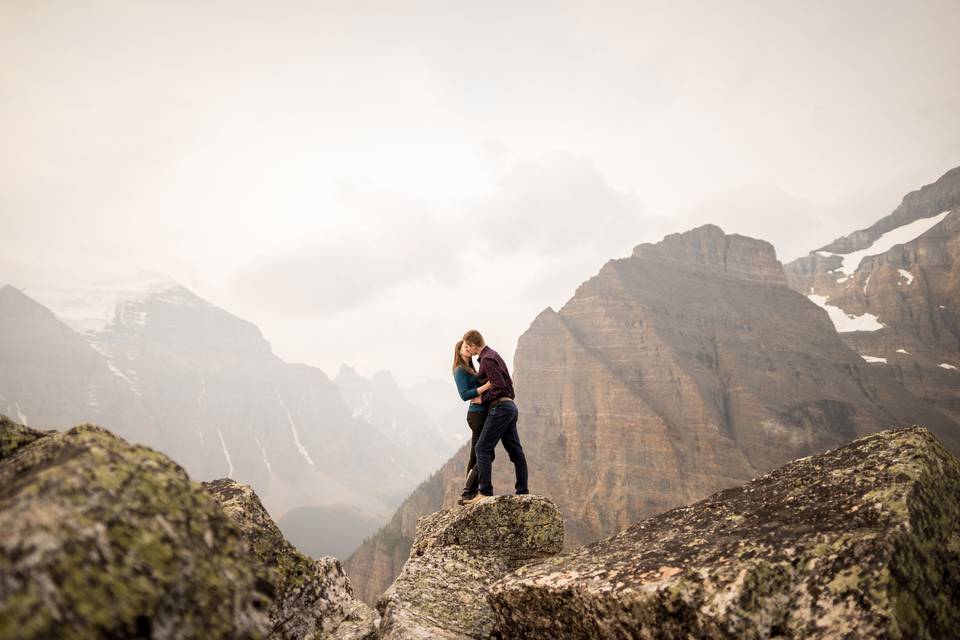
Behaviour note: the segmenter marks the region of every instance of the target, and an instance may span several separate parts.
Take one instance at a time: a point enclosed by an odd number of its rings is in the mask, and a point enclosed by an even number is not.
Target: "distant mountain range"
[[[195,479],[229,477],[253,485],[274,517],[283,525],[286,512],[302,508],[291,522],[301,523],[311,508],[355,516],[342,527],[371,531],[416,486],[449,457],[469,436],[463,419],[442,429],[427,412],[411,403],[387,372],[368,380],[346,367],[333,381],[318,368],[280,361],[255,325],[205,301],[180,284],[148,272],[131,281],[77,291],[22,291],[12,286],[0,287],[0,411],[23,423],[46,428],[65,428],[86,421],[103,425],[134,442],[147,444],[177,459]],[[307,545],[313,552],[346,554],[344,535],[320,525]],[[464,412],[452,381],[444,391],[448,407]],[[363,537],[349,534],[354,546]]]
[[[768,242],[726,233],[710,225],[637,247],[629,258],[610,261],[559,310],[545,309],[518,341],[514,376],[520,415],[519,428],[530,466],[532,491],[554,499],[565,516],[567,548],[615,533],[643,518],[745,482],[794,459],[825,451],[871,432],[915,424],[926,426],[955,452],[960,452],[958,330],[960,288],[960,193],[958,168],[934,184],[908,196],[893,215],[784,268]],[[468,451],[465,446],[407,499],[388,524],[349,558],[346,568],[361,597],[372,603],[396,576],[407,557],[418,517],[454,504]],[[494,467],[494,487],[504,493],[513,483],[513,469],[500,455]],[[846,333],[848,323],[860,331]]]

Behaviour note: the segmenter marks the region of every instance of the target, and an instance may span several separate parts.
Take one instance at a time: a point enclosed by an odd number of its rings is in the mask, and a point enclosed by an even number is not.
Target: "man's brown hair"
[[[463,341],[464,341],[472,346],[481,348],[485,346],[484,340],[481,334],[476,330],[470,330],[465,333],[463,337]]]

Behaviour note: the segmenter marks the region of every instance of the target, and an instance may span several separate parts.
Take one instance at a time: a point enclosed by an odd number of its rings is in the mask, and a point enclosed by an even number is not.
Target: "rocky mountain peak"
[[[13,315],[55,319],[54,314],[46,307],[31,298],[21,290],[11,285],[4,285],[0,287],[0,310],[3,316],[9,316]]]
[[[735,234],[727,234],[717,225],[708,224],[683,233],[670,234],[657,244],[645,243],[634,248],[631,258],[678,264],[687,267],[702,268],[714,273],[721,273],[743,279],[762,282],[786,283],[782,265],[777,259],[775,249],[769,242]]]

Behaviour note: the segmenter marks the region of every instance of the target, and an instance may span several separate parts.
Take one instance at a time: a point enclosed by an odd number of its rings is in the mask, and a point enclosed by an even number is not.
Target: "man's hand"
[[[480,396],[474,397],[476,398],[471,399],[470,403],[475,404],[482,404],[482,400],[481,400]]]

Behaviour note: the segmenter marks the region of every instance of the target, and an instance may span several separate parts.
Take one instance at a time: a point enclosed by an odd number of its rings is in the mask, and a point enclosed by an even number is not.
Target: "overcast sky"
[[[447,377],[453,342],[468,328],[478,328],[509,357],[519,336],[544,306],[560,307],[608,259],[628,255],[634,245],[707,222],[771,241],[786,262],[889,213],[904,195],[960,164],[960,2],[937,2],[677,2],[360,2],[49,2],[2,0],[0,12],[0,280],[22,288],[79,286],[145,269],[165,272],[208,300],[258,324],[281,358],[320,366],[333,376],[344,361],[367,373],[390,368],[404,384]]]

